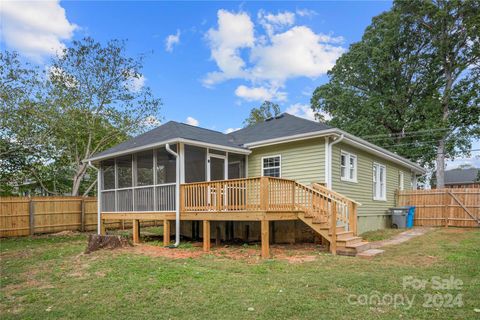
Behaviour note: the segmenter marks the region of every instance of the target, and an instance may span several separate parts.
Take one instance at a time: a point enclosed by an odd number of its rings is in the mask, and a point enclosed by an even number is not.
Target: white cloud
[[[181,36],[180,30],[177,30],[176,34],[174,34],[168,35],[165,41],[165,50],[168,52],[172,52],[175,45],[178,45],[180,42],[180,34]]]
[[[280,30],[285,27],[292,26],[295,22],[295,14],[291,12],[286,11],[282,13],[274,14],[270,13],[266,13],[264,10],[260,10],[258,14],[259,23],[264,27],[268,35],[271,36],[275,31]]]
[[[34,60],[41,61],[46,56],[61,52],[65,48],[64,41],[71,39],[74,32],[78,27],[74,24],[68,21],[64,8],[61,7],[59,1],[2,1],[0,7],[0,15],[2,22],[0,25],[0,30],[1,40],[5,42],[9,47]]]
[[[297,9],[296,12],[297,15],[303,17],[310,17],[314,16],[318,14],[316,11],[308,9]]]
[[[326,74],[334,65],[336,60],[345,50],[341,45],[343,38],[314,32],[307,26],[295,26],[295,13],[289,12],[283,12],[276,14],[268,13],[262,10],[258,14],[259,23],[266,31],[255,35],[254,25],[247,13],[234,13],[224,10],[218,10],[218,28],[208,30],[206,37],[209,42],[212,58],[218,66],[218,70],[208,73],[203,80],[203,84],[208,87],[230,79],[239,79],[249,82],[252,86],[241,85],[237,87],[235,94],[249,101],[258,100],[267,98],[280,101],[286,100],[286,92],[278,92],[279,88],[285,89],[285,84],[288,79],[299,77],[308,77],[313,79]]]
[[[310,120],[315,121],[315,113],[311,108],[310,106],[306,104],[296,103],[287,108],[285,112],[290,114]],[[322,113],[322,116],[323,114],[325,120],[330,120],[331,116],[330,115],[326,113]]]
[[[341,47],[328,44],[334,39],[326,35],[320,34],[315,34],[310,28],[303,26],[296,26],[283,33],[274,34],[271,38],[271,43],[268,45],[256,47],[252,50],[251,59],[256,63],[252,71],[254,78],[272,81],[279,83],[284,83],[288,78],[301,77],[315,78],[325,74],[334,66],[336,60],[345,50]]]
[[[237,14],[229,12],[225,10],[219,10],[217,14],[218,18],[218,29],[211,28],[207,31],[206,37],[209,43],[211,51],[211,57],[216,63],[220,71],[212,72],[207,75],[203,82],[205,86],[210,86],[228,79],[241,78],[247,75],[244,69],[245,63],[239,54],[239,49],[251,47],[254,45],[254,25],[247,14],[241,12]]]
[[[127,88],[132,92],[138,92],[144,87],[146,80],[147,80],[145,76],[141,75],[134,77],[132,76],[126,84]]]
[[[262,101],[269,100],[282,101],[286,100],[286,93],[281,91],[276,88],[268,87],[270,88],[262,87],[248,87],[244,85],[241,85],[236,88],[235,95],[248,101]]]
[[[242,128],[229,128],[225,130],[224,133],[227,134],[228,134],[241,129]]]
[[[199,121],[196,119],[190,116],[186,118],[186,122],[185,123],[193,126],[197,126],[199,125]]]

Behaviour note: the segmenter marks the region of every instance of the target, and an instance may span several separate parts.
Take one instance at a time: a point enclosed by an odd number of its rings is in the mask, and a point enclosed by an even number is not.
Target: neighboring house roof
[[[476,168],[459,168],[445,171],[445,175],[444,179],[446,184],[466,184],[480,182],[480,178],[479,173],[480,173],[480,169]]]
[[[206,129],[172,121],[166,123],[152,130],[93,156],[89,161],[95,161],[127,153],[150,148],[166,144],[179,142],[192,143],[196,142],[213,148],[220,147],[232,151],[246,154],[250,153],[250,149],[274,144],[302,140],[317,137],[324,137],[331,136],[344,138],[344,142],[358,147],[376,155],[406,166],[419,173],[425,173],[424,169],[418,165],[398,155],[341,130],[322,123],[308,120],[285,113],[260,123],[226,134],[217,131]]]
[[[228,135],[234,138],[237,143],[244,145],[254,142],[269,140],[282,137],[291,136],[327,130],[333,128],[323,123],[316,122],[297,117],[286,113],[284,113],[276,117],[272,118],[265,121],[233,132]]]

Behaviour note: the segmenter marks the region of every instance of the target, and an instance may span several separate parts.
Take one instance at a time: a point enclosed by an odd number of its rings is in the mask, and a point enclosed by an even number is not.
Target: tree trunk
[[[81,163],[81,164],[77,166],[77,169],[73,178],[72,192],[72,196],[78,196],[81,183],[86,172],[86,166],[88,166],[84,163]]]
[[[445,187],[444,175],[445,171],[445,138],[443,138],[438,141],[438,145],[436,161],[436,187],[437,189],[441,189]]]

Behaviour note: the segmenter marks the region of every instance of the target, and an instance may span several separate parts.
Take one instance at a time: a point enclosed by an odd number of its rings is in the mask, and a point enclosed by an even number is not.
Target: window
[[[262,158],[262,176],[279,177],[281,176],[281,157],[279,156],[273,156],[269,157],[266,157]]]
[[[136,178],[136,186],[146,186],[153,185],[153,150],[148,150],[150,151],[141,152],[137,154],[136,163],[137,167]]]
[[[404,190],[404,173],[400,171],[399,174],[399,190]]]
[[[102,161],[102,170],[103,176],[102,183],[103,181],[102,190],[116,189],[115,188],[115,174],[114,163],[114,159],[110,159],[108,160]]]
[[[386,199],[386,167],[383,165],[374,162],[373,167],[373,199],[376,200],[381,200],[385,201]]]
[[[356,182],[357,182],[357,156],[350,153],[342,151],[341,154],[341,179],[345,181]]]
[[[164,148],[160,148],[162,149],[157,150],[157,163],[156,168],[157,180],[157,184],[172,183],[176,182],[176,158],[171,154]],[[176,145],[172,145],[170,148],[176,152]]]

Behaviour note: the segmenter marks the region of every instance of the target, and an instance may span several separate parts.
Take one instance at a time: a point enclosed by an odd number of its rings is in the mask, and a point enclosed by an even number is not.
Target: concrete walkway
[[[378,249],[390,245],[396,245],[410,240],[418,236],[424,235],[424,234],[433,229],[434,228],[419,227],[415,227],[417,228],[409,229],[389,239],[373,242],[370,245],[370,249],[357,254],[358,257],[366,258],[370,258],[375,256],[384,252],[385,250]]]

